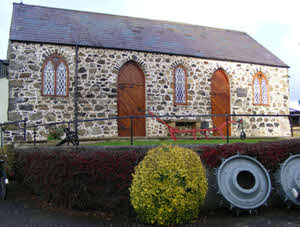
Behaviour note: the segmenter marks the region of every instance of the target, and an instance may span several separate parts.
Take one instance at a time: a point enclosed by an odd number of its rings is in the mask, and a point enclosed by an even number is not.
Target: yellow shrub
[[[148,152],[143,161],[136,167],[135,172],[130,190],[130,196],[131,202],[141,221],[153,224],[168,225],[172,224],[187,223],[198,216],[199,208],[206,196],[208,186],[204,168],[198,155],[191,150],[180,147],[163,146],[152,149]]]

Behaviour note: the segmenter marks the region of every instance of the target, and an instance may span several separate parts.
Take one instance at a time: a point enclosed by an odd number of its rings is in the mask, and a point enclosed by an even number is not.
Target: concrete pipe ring
[[[286,160],[282,163],[280,168],[276,171],[275,176],[276,181],[277,185],[277,190],[282,198],[283,198],[285,202],[289,202],[289,201],[298,206],[300,206],[300,155],[292,155]]]
[[[225,199],[229,203],[232,208],[234,207],[242,209],[249,210],[257,208],[265,203],[269,196],[272,188],[270,178],[268,173],[261,163],[260,163],[255,159],[248,156],[242,155],[236,155],[225,160],[217,170],[217,181],[219,192]]]

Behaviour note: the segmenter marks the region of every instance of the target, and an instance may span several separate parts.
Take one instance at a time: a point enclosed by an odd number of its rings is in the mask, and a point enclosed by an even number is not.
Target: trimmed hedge
[[[18,164],[16,170],[17,180],[32,190],[33,193],[41,196],[43,200],[53,203],[60,206],[82,210],[91,209],[118,214],[128,212],[129,202],[129,188],[132,178],[132,174],[136,165],[143,157],[145,153],[129,152],[50,152],[35,151],[33,152],[17,152],[17,159]]]
[[[231,144],[227,145],[205,146],[201,147],[201,154],[200,152],[201,159],[206,166],[210,168],[214,168],[218,167],[221,163],[222,159],[226,159],[239,153],[241,154],[250,156],[255,158],[264,165],[265,168],[272,171],[276,169],[281,162],[288,158],[290,154],[300,154],[300,139],[293,139],[291,140],[285,140],[270,142],[261,142],[253,144],[239,143]]]
[[[118,152],[112,151],[73,152],[61,151],[63,152],[52,151],[25,151],[20,149],[16,151],[16,178],[19,182],[23,183],[36,194],[41,196],[45,200],[60,206],[83,210],[90,209],[108,212],[112,214],[129,214],[132,210],[129,199],[129,189],[134,171],[135,166],[142,160],[147,152],[131,151],[122,151]],[[226,159],[238,153],[256,157],[268,170],[275,170],[280,162],[284,161],[290,154],[300,154],[300,139],[295,139],[271,142],[262,142],[255,144],[249,144],[239,143],[227,145],[205,146],[194,147],[193,149],[197,151],[204,165],[209,168],[213,168],[218,167],[221,163],[222,158]]]

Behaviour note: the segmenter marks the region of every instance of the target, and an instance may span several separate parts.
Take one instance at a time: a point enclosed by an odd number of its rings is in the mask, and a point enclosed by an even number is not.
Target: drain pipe
[[[76,137],[78,138],[78,45],[76,45],[75,48],[75,79],[74,98],[74,129]]]

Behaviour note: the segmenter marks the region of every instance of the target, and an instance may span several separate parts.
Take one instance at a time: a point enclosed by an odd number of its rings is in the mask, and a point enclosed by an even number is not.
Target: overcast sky
[[[138,17],[145,18],[187,23],[213,27],[243,31],[247,33],[291,67],[289,71],[290,79],[291,101],[296,103],[300,98],[300,0],[287,0],[283,1],[275,0],[211,0],[207,1],[195,0],[111,0],[23,0],[23,4],[28,4],[95,12]],[[13,2],[21,3],[20,1],[6,0],[0,0],[0,59],[6,59]]]

